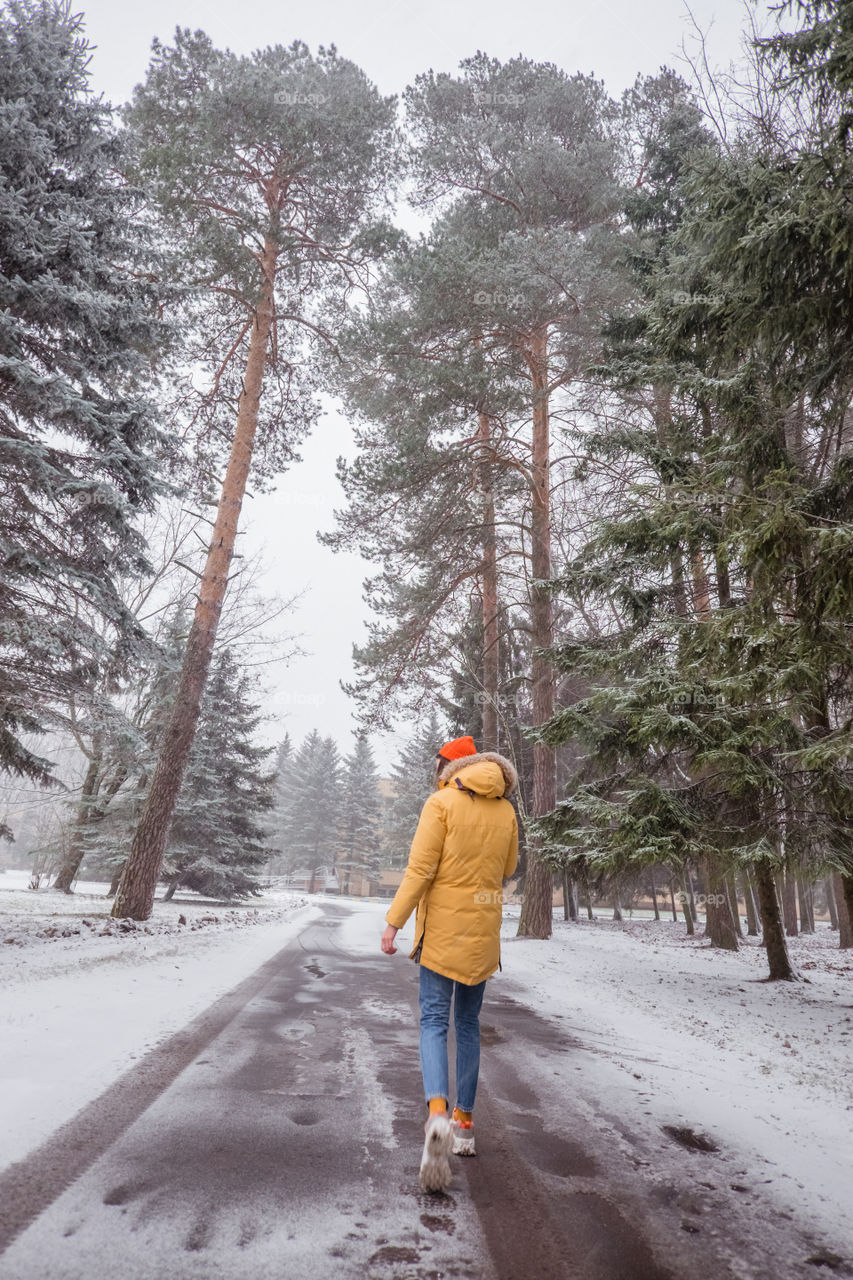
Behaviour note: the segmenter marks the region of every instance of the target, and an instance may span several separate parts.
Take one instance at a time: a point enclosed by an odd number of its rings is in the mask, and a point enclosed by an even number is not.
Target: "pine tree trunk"
[[[712,880],[706,863],[701,869],[704,873],[705,895],[705,924],[703,932],[705,936],[711,938],[717,929],[717,925],[714,916],[716,905],[712,900],[712,896],[715,891],[712,887]]]
[[[718,546],[714,551],[715,569],[717,584],[718,600],[721,608],[728,608],[731,604],[731,593],[728,561],[722,549]]]
[[[853,877],[844,877],[840,872],[835,872],[833,876],[833,886],[839,922],[839,932],[840,936],[839,945],[841,949],[848,949],[853,948],[853,899]]]
[[[839,930],[839,917],[836,902],[833,882],[831,876],[822,880],[823,890],[830,919],[830,928],[833,930]]]
[[[691,551],[690,559],[691,575],[693,586],[693,601],[695,616],[701,620],[707,619],[710,615],[710,597],[707,573],[701,551],[695,549]]]
[[[758,911],[749,870],[743,873],[744,898],[747,918],[747,936],[759,936]]]
[[[685,921],[687,936],[695,936],[695,924],[696,918],[685,885],[685,878],[682,874],[681,881],[682,909]]]
[[[268,237],[261,258],[261,288],[238,406],[237,423],[194,616],[184,656],[177,694],[152,778],[112,910],[112,916],[144,920],[150,916],[175,807],[196,728],[225,593],[254,446],[265,362],[272,322],[277,247]]]
[[[568,867],[563,867],[561,873],[561,878],[563,901],[563,916],[565,921],[570,920],[569,893],[569,880]]]
[[[669,448],[672,425],[671,386],[659,383],[653,386],[655,428],[658,442],[665,448]],[[677,546],[671,553],[670,562],[674,613],[681,618],[686,618],[688,614],[688,605],[683,554]],[[668,497],[672,492],[672,486],[666,484],[665,491]]]
[[[528,361],[533,389],[533,416],[531,470],[531,568],[533,581],[530,589],[532,661],[531,666],[533,726],[539,728],[551,718],[554,708],[554,678],[551,664],[540,651],[552,647],[553,637],[552,600],[546,586],[551,576],[550,476],[550,436],[547,348],[547,328],[536,332],[530,346]],[[552,929],[552,876],[542,861],[537,839],[533,838],[527,844],[527,872],[518,935],[543,939],[550,937]],[[532,817],[539,817],[554,809],[556,802],[556,774],[554,749],[536,741],[532,750]]]
[[[725,886],[728,902],[730,916],[738,938],[743,938],[743,931],[739,911],[739,907],[736,883],[734,873],[730,872],[725,879]]]
[[[180,880],[180,873],[173,875],[169,882],[167,888],[163,896],[163,901],[172,901]]]
[[[582,875],[584,890],[586,901],[587,917],[590,921],[594,920],[594,915],[591,898],[591,893],[587,871],[584,868]]]
[[[118,889],[125,863],[123,862],[118,864],[113,874],[109,888],[106,897],[114,897]]]
[[[670,877],[669,885],[671,901],[671,907],[673,918],[673,922],[678,922],[678,915],[675,895],[674,886],[674,876]]]
[[[758,902],[763,930],[763,936],[769,964],[769,979],[774,981],[778,980],[793,981],[798,977],[790,962],[774,877],[769,863],[762,860],[755,864],[755,876],[758,895]]]
[[[613,893],[613,921],[623,922],[623,914],[621,900],[621,886],[616,883]]]
[[[482,573],[481,578],[483,645],[483,662],[482,751],[497,751],[499,743],[498,723],[499,637],[497,558],[494,491],[492,481],[492,467],[487,454],[491,433],[491,424],[487,414],[479,413],[478,440],[483,441],[483,455],[478,463],[479,481],[483,499]]]
[[[802,877],[796,877],[796,884],[797,898],[799,906],[800,926],[800,932],[812,934],[815,932],[814,923],[812,889]]]
[[[91,819],[91,801],[96,792],[102,762],[99,754],[91,758],[83,781],[80,798],[72,830],[67,853],[60,867],[52,888],[70,894],[85,853],[85,833]]]
[[[737,950],[739,945],[740,930],[735,921],[730,904],[727,889],[726,878],[709,858],[706,863],[706,877],[708,888],[708,893],[706,905],[707,933],[711,939],[712,945],[720,949]]]
[[[657,891],[655,881],[654,872],[653,867],[650,871],[651,889],[651,894],[653,903],[654,915],[655,920],[659,922],[660,920],[660,913],[658,905]]]
[[[796,889],[794,878],[788,870],[779,871],[778,885],[782,902],[784,923],[786,934],[790,937],[797,936],[798,931]]]
[[[698,921],[698,914],[692,875],[691,869],[689,863],[686,863],[684,872],[686,879],[691,913],[694,924]]]
[[[736,910],[732,906],[727,889],[725,877],[721,882],[718,894],[723,899],[718,908],[718,916],[720,932],[720,941],[716,944],[723,949],[734,950],[738,949],[742,935],[739,917]]]

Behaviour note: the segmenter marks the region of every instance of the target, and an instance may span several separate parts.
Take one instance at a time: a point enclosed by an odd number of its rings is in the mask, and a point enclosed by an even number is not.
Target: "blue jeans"
[[[463,1111],[473,1111],[478,1078],[480,1050],[479,1017],[486,983],[467,985],[439,974],[421,964],[419,968],[420,980],[419,998],[420,1012],[420,1057],[426,1101],[438,1097],[450,1100],[447,1043],[451,998],[454,994],[454,1022],[457,1048],[456,1071],[457,1106]]]

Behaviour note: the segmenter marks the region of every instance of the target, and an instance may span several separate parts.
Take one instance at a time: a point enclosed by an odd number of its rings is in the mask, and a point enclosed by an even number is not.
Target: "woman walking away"
[[[386,916],[387,927],[382,936],[381,949],[388,955],[396,953],[395,937],[416,907],[415,945],[410,957],[419,962],[420,1056],[426,1102],[429,1109],[419,1182],[425,1191],[443,1191],[451,1180],[449,1154],[475,1155],[473,1117],[480,1053],[479,1017],[486,980],[499,968],[503,882],[517,866],[518,832],[515,811],[507,798],[518,784],[514,766],[498,753],[477,753],[472,737],[463,737],[444,744],[437,754],[435,781],[436,788],[423,807],[402,882]],[[456,1039],[456,1105],[450,1117],[447,1043],[451,998],[453,1002]]]

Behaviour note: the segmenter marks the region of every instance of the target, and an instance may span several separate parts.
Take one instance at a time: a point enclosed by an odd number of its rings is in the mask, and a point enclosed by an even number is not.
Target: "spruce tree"
[[[317,891],[319,874],[332,869],[336,864],[339,847],[339,824],[341,817],[341,763],[338,749],[332,737],[323,738],[315,729],[302,742],[287,769],[287,777],[278,812],[280,827],[278,834],[283,860],[291,871],[309,872],[309,892]]]
[[[340,891],[349,894],[352,877],[357,874],[369,877],[378,873],[380,862],[379,838],[382,813],[382,799],[378,784],[378,774],[372,748],[365,734],[356,734],[352,752],[342,761],[340,796],[340,808],[338,818],[337,873]]]
[[[447,735],[434,708],[427,718],[419,722],[403,744],[391,772],[392,791],[385,815],[384,846],[389,865],[398,868],[405,866],[423,805],[434,787],[436,755]]]
[[[165,331],[155,317],[163,295],[145,236],[139,191],[117,177],[124,151],[108,105],[90,94],[88,71],[90,52],[79,17],[58,0],[12,0],[0,14],[0,483],[2,563],[0,570],[0,768],[40,781],[48,780],[52,766],[21,740],[53,723],[56,706],[121,666],[138,628],[115,588],[116,574],[144,567],[143,543],[134,526],[136,513],[151,504],[155,488],[153,456],[158,439],[146,390]]]
[[[282,816],[288,798],[290,770],[294,754],[293,744],[289,732],[285,734],[277,749],[274,771],[275,776],[274,787],[274,804],[270,819],[270,834],[269,845],[271,870],[280,873],[283,869],[282,848],[281,844]]]
[[[850,866],[846,820],[851,800],[849,717],[852,670],[847,642],[853,575],[846,525],[850,512],[849,390],[827,379],[841,349],[843,320],[815,297],[794,307],[779,229],[802,209],[802,153],[779,154],[780,140],[749,132],[729,154],[693,153],[676,183],[681,210],[653,251],[643,309],[614,332],[613,380],[630,411],[629,426],[588,442],[612,470],[615,459],[629,460],[636,479],[630,502],[602,522],[562,585],[611,605],[619,623],[608,632],[561,647],[556,663],[587,678],[591,691],[554,718],[545,735],[553,743],[576,737],[588,754],[569,797],[547,824],[557,846],[583,851],[602,868],[616,872],[661,861],[678,868],[690,861],[704,864],[707,888],[719,904],[708,911],[712,938],[735,932],[730,886],[736,868],[754,873],[771,979],[794,979],[777,898],[777,878]],[[821,261],[821,218],[807,271],[831,274],[830,260]],[[795,243],[787,266],[795,273],[807,265]],[[779,280],[765,269],[775,253]]]
[[[258,745],[254,738],[262,719],[252,678],[240,667],[232,651],[226,648],[215,656],[188,765],[177,806],[163,868],[163,878],[168,884],[167,897],[180,886],[223,899],[243,898],[261,892],[261,872],[268,859],[268,816],[274,805],[274,774],[266,767],[273,748]]]

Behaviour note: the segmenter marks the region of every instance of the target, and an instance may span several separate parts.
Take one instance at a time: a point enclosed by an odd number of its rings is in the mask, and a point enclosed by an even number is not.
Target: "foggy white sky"
[[[692,33],[684,0],[521,0],[434,0],[415,4],[393,0],[317,0],[294,6],[259,0],[155,0],[134,6],[112,0],[80,0],[90,41],[96,46],[92,61],[92,86],[118,105],[145,74],[152,37],[168,41],[176,25],[204,29],[217,44],[244,53],[266,45],[303,40],[312,48],[335,43],[341,54],[361,65],[383,93],[399,93],[418,73],[431,68],[453,72],[460,60],[479,49],[502,59],[521,54],[601,77],[612,94],[620,94],[639,73],[652,74],[663,64],[676,65],[682,41]],[[269,729],[270,738],[280,738],[286,727],[297,740],[314,727],[333,736],[347,750],[352,726],[350,706],[338,683],[351,675],[351,645],[362,632],[361,582],[370,569],[355,556],[336,556],[316,543],[315,530],[331,527],[331,510],[343,500],[334,475],[335,457],[352,449],[347,424],[337,415],[328,415],[303,450],[303,461],[282,478],[275,493],[248,501],[244,510],[244,553],[262,548],[270,591],[287,598],[306,588],[293,625],[310,655],[269,673],[277,687],[266,707],[280,721]],[[691,0],[691,10],[699,26],[709,34],[709,49],[716,65],[736,59],[747,12],[742,0]],[[387,769],[393,750],[393,740],[375,743],[380,764]]]

